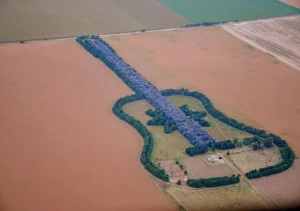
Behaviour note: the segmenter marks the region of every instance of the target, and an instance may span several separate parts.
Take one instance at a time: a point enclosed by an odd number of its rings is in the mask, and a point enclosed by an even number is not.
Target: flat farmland
[[[117,118],[112,112],[112,107],[118,98],[132,93],[118,77],[98,60],[94,58],[73,40],[53,41],[3,45],[0,46],[0,164],[1,171],[0,178],[0,211],[20,210],[25,211],[33,211],[37,210],[50,211],[116,210],[175,210],[175,206],[165,197],[139,162],[142,145],[141,136],[128,125]]]
[[[191,22],[184,18],[155,0],[96,0],[54,0],[50,1],[30,0],[25,1],[13,0],[0,0],[0,41],[26,40],[73,36],[88,34],[96,34],[113,33],[133,31],[144,29],[155,29],[177,27]]]
[[[167,186],[165,189],[172,197],[180,203],[185,210],[193,211],[206,210],[212,211],[221,210],[271,210],[275,207],[259,193],[249,184],[243,181],[240,184],[232,186],[224,187],[213,188],[197,189],[191,189],[183,188],[179,186]]]
[[[300,121],[300,100],[299,96],[300,84],[300,73],[281,63],[273,57],[245,43],[218,27],[212,27],[206,28],[200,27],[198,28],[180,29],[176,30],[141,34],[113,36],[102,36],[106,41],[113,47],[122,58],[153,84],[160,89],[185,87],[191,90],[197,90],[205,94],[210,98],[217,108],[229,116],[247,124],[270,131],[281,136],[287,140],[298,155],[300,151],[300,133],[299,129]]]
[[[245,22],[238,24],[230,24],[222,26],[223,29],[228,32],[240,39],[259,49],[268,53],[275,56],[279,60],[296,69],[300,71],[300,15],[296,16],[270,19],[266,20],[261,20],[249,22]]]
[[[230,166],[225,163],[211,164],[209,164],[203,160],[206,160],[208,156],[209,157],[207,154],[206,156],[202,156],[192,157],[185,158],[183,162],[186,169],[189,177],[194,179],[201,178],[219,177],[224,176],[230,176],[234,173]],[[218,157],[217,155],[214,156]]]
[[[280,0],[280,1],[292,6],[297,7],[295,8],[300,8],[300,0]]]
[[[276,0],[184,0],[186,1],[178,0],[157,0],[179,14],[191,21],[191,22],[196,23],[208,21],[217,21],[221,22],[226,21],[233,21],[240,20],[238,21],[253,20],[258,19],[292,15],[299,14],[300,10],[294,7],[288,5]]]
[[[264,194],[268,198],[272,201],[280,208],[299,207],[300,205],[299,196],[300,198],[300,185],[299,181],[300,169],[300,161],[298,158],[291,168],[284,172],[279,174],[270,176],[271,177],[260,178],[253,181],[258,190]]]

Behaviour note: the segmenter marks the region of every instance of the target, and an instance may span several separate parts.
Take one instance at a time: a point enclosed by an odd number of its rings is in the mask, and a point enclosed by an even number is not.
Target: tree
[[[177,185],[181,185],[181,180],[178,180],[177,183]]]
[[[238,143],[238,139],[236,138],[234,138],[233,141],[236,145]]]
[[[226,154],[229,155],[230,155],[230,152],[228,150]]]
[[[187,175],[187,170],[186,171],[185,169],[184,174]]]
[[[252,146],[254,151],[258,150],[260,146],[259,145],[256,141]]]
[[[273,138],[271,137],[267,137],[264,141],[264,146],[267,148],[271,148],[273,144]]]

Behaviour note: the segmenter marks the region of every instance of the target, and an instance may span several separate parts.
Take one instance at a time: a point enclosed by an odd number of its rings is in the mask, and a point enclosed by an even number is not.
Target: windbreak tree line
[[[224,21],[226,22],[207,22],[197,23],[187,24],[181,27],[182,28],[198,27],[199,26],[210,26],[221,25],[229,22]],[[234,21],[237,22],[239,21]]]
[[[260,130],[253,127],[240,122],[227,116],[220,111],[215,108],[210,100],[203,94],[199,92],[195,91],[191,92],[187,89],[167,89],[162,91],[163,96],[179,95],[183,95],[193,97],[201,101],[209,114],[220,121],[230,126],[253,135],[255,136],[252,138],[245,138],[243,141],[244,145],[246,143],[252,144],[251,143],[263,144],[266,148],[270,147],[274,144],[281,149],[280,150],[281,156],[283,160],[279,163],[275,165],[264,168],[256,169],[245,174],[250,179],[252,179],[279,173],[286,170],[291,167],[295,159],[295,155],[291,148],[288,145],[286,141],[275,135],[271,133],[267,134],[265,130]],[[214,147],[219,143],[218,142],[212,146]],[[197,151],[195,146],[193,151]]]
[[[161,93],[158,89],[151,84],[139,74],[130,66],[123,61],[111,47],[98,36],[92,35],[94,36],[83,36],[76,39],[81,45],[95,57],[102,61],[113,71],[134,91],[141,96],[146,100],[158,111],[163,113],[166,120],[175,124],[177,129],[190,143],[199,148],[210,146],[215,143],[215,139],[208,134],[208,132],[203,129],[199,123],[188,116],[185,115],[185,113],[173,104],[165,97]],[[175,128],[170,126],[171,129],[166,129],[167,132],[171,131]]]
[[[85,36],[79,37],[75,40],[80,44],[95,57],[101,60],[123,80],[137,95],[128,96],[117,101],[112,111],[121,119],[127,122],[135,128],[140,133],[143,138],[145,143],[140,160],[147,170],[155,176],[165,181],[168,181],[168,176],[165,171],[154,165],[150,160],[153,147],[153,138],[151,134],[141,122],[124,113],[121,108],[125,103],[143,99],[147,100],[156,110],[162,113],[166,119],[171,125],[166,125],[166,130],[173,131],[172,125],[174,124],[179,132],[195,147],[189,151],[206,151],[210,147],[215,149],[215,139],[208,134],[201,126],[198,122],[194,120],[183,111],[170,102],[165,96],[176,95],[183,95],[193,97],[201,101],[209,114],[228,125],[264,139],[271,139],[274,144],[279,147],[283,161],[273,166],[251,171],[246,174],[248,178],[256,178],[281,172],[287,169],[293,164],[295,157],[294,153],[284,140],[273,134],[267,134],[264,130],[260,130],[247,125],[227,116],[215,108],[211,102],[204,94],[195,91],[191,92],[186,89],[168,89],[161,92],[140,75],[136,71],[123,61],[109,45],[97,36]]]
[[[236,184],[240,182],[240,175],[233,174],[232,176],[216,177],[207,178],[195,179],[188,179],[187,182],[188,186],[195,188],[210,187],[215,187],[229,185]]]
[[[166,174],[165,170],[160,168],[151,162],[151,156],[153,149],[153,137],[152,135],[142,123],[141,121],[137,120],[131,116],[127,114],[122,110],[122,106],[128,103],[143,99],[144,98],[138,95],[131,95],[119,99],[115,104],[113,107],[113,112],[117,117],[126,122],[136,129],[142,137],[144,142],[142,152],[140,157],[140,161],[148,171],[149,172],[154,176],[162,180],[168,182],[170,177]]]

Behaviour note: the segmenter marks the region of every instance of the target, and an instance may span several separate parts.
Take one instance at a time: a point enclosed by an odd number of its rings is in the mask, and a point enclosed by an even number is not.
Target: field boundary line
[[[116,36],[136,34],[151,33],[167,31],[170,31],[184,29],[193,28],[204,27],[202,28],[211,27],[219,27],[223,28],[223,26],[234,24],[245,23],[249,23],[253,22],[262,21],[281,19],[285,19],[300,16],[300,14],[298,15],[282,16],[278,17],[266,18],[261,19],[244,21],[224,23],[220,25],[208,26],[203,26],[183,27],[178,27],[164,28],[160,29],[146,30],[145,32],[141,32],[142,29],[137,31],[133,31],[114,33],[105,33],[99,34],[95,33],[95,35],[102,36]],[[7,41],[0,41],[0,45],[9,44],[13,44],[18,43],[22,41],[27,42],[38,42],[56,40],[74,39],[78,37],[85,35],[83,34],[79,35],[74,35],[58,37],[46,37],[42,38],[26,39],[22,39]]]
[[[278,209],[278,207],[272,202],[262,193],[254,186],[250,179],[249,179],[244,175],[243,171],[236,166],[233,162],[232,163],[230,158],[226,158],[226,156],[222,156],[229,165],[237,172],[238,172],[246,183],[250,184],[254,191],[258,192],[264,199],[276,209]],[[242,185],[249,190],[250,189],[241,183],[240,184]],[[259,198],[259,199],[261,202],[263,201]],[[255,197],[257,198],[256,195]]]

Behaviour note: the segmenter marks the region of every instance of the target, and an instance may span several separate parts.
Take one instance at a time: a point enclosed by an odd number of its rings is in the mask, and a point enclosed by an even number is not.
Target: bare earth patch
[[[0,211],[55,211],[112,210],[175,210],[174,206],[165,198],[139,161],[142,145],[141,137],[131,126],[119,120],[112,112],[112,107],[118,98],[132,93],[122,81],[110,70],[72,40],[0,45],[0,179]]]
[[[165,160],[163,161],[159,161],[160,165],[161,168],[165,169],[165,170],[169,176],[170,180],[171,183],[175,183],[179,181],[177,180],[186,181],[187,181],[188,177],[188,176],[184,174],[184,170],[183,170],[178,166],[174,160]]]
[[[128,63],[151,82],[160,89],[185,87],[194,90],[198,90],[208,96],[219,110],[236,119],[259,128],[265,129],[281,136],[286,139],[296,152],[300,154],[300,100],[299,96],[300,84],[300,73],[279,62],[275,62],[275,58],[258,50],[217,27],[206,28],[200,27],[198,28],[182,29],[170,31],[129,35],[103,37],[120,55]]]
[[[188,176],[195,179],[200,178],[218,177],[221,176],[228,176],[233,174],[233,170],[225,163],[220,162],[220,163],[213,164],[209,164],[203,160],[205,159],[209,156],[200,156],[198,157],[193,157],[185,158],[183,162],[184,162],[184,166],[188,173]]]
[[[263,51],[275,56],[279,60],[296,69],[300,71],[300,15],[297,16],[278,18],[263,20],[252,21],[240,23],[234,23],[223,25],[222,28],[226,31],[232,34],[238,38]]]
[[[245,173],[250,171],[254,169],[257,169],[277,164],[278,163],[282,160],[280,153],[278,148],[266,149],[257,151],[249,150],[245,146],[244,148],[240,148],[232,150],[230,150],[230,155],[229,157],[234,163],[237,167]]]

